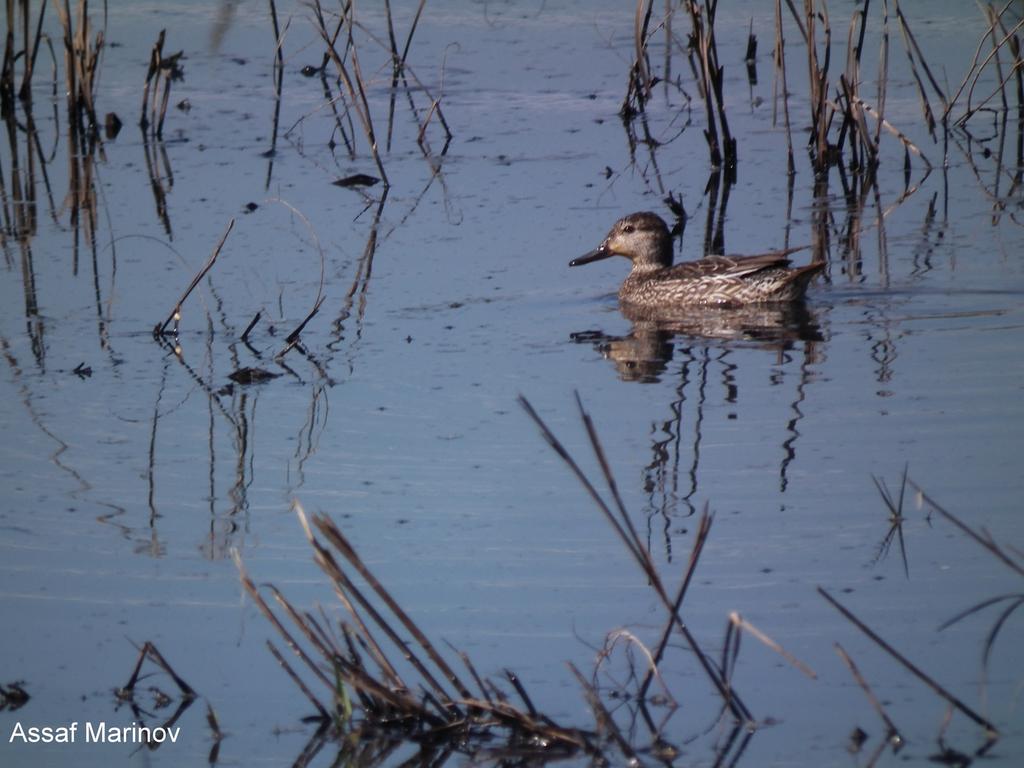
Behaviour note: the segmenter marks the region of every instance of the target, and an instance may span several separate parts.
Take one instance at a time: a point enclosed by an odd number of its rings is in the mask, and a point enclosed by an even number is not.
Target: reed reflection
[[[614,366],[620,380],[647,384],[675,380],[674,396],[667,405],[668,416],[652,425],[650,460],[645,467],[643,484],[650,532],[660,529],[666,551],[671,558],[672,519],[692,516],[697,511],[705,408],[710,404],[738,405],[742,400],[738,372],[745,357],[735,354],[742,350],[761,350],[772,354],[778,366],[800,368],[796,376],[771,376],[771,386],[792,386],[789,418],[779,426],[778,442],[780,454],[778,473],[780,492],[787,490],[789,468],[795,459],[802,409],[815,365],[821,361],[826,338],[816,309],[799,302],[771,305],[753,305],[736,309],[682,308],[652,312],[623,307],[622,312],[632,323],[629,334],[618,336],[592,330],[571,335],[574,342],[590,344]]]
[[[648,303],[642,305],[622,299],[619,310],[631,325],[627,335],[610,335],[598,330],[572,334],[573,341],[590,344],[613,365],[621,381],[651,383],[677,379],[667,417],[652,425],[650,459],[644,469],[643,489],[647,498],[648,546],[656,533],[662,537],[667,558],[672,559],[673,520],[692,516],[697,510],[707,406],[724,404],[730,407],[730,419],[736,418],[735,408],[741,401],[740,366],[751,361],[740,350],[759,350],[773,354],[777,367],[770,372],[769,385],[791,387],[789,413],[778,421],[778,478],[780,493],[787,491],[790,468],[796,459],[802,408],[826,339],[818,314],[826,310],[809,307],[803,300],[754,302],[728,308],[690,301]],[[727,213],[734,176],[717,170],[710,174],[703,192],[705,206],[701,254],[726,254]],[[810,275],[821,271],[828,260],[830,211],[818,206],[813,221],[811,267],[801,270]],[[671,196],[666,202],[676,219],[669,236],[682,240],[689,219],[681,201]],[[791,176],[787,188],[784,239],[788,246],[793,212],[793,185]],[[800,369],[796,376],[785,375],[778,369],[796,366]]]

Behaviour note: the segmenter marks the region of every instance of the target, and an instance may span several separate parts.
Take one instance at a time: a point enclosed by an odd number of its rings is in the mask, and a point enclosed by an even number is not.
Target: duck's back
[[[773,268],[786,268],[791,264],[787,255],[799,249],[795,248],[776,252],[747,256],[713,255],[696,261],[680,263],[660,270],[660,279],[669,280],[693,280],[723,278],[739,278],[763,270]]]
[[[795,248],[769,253],[750,256],[712,256],[651,271],[631,274],[623,284],[619,294],[621,300],[639,306],[656,306],[670,304],[690,304],[732,306],[761,302],[792,301],[802,297],[811,278],[822,268],[822,263],[791,269],[788,254],[801,249]]]

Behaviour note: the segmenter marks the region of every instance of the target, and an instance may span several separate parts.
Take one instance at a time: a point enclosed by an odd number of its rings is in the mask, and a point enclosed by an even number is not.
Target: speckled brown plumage
[[[792,268],[787,256],[798,248],[751,256],[710,256],[697,261],[672,265],[672,245],[670,233],[664,221],[655,213],[639,212],[619,219],[598,248],[570,262],[572,267],[616,255],[624,256],[632,261],[632,269],[619,290],[620,302],[639,307],[660,307],[676,305],[696,305],[733,307],[756,303],[793,301],[802,298],[810,281],[824,266],[820,263]]]

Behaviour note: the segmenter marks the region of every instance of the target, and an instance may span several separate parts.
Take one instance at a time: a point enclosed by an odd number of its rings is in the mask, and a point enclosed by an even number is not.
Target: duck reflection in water
[[[624,336],[609,335],[599,331],[584,331],[571,334],[571,339],[579,343],[591,343],[607,359],[613,362],[620,377],[625,381],[656,382],[672,360],[675,336],[721,343],[725,346],[757,347],[782,351],[790,349],[795,342],[822,341],[824,337],[813,313],[801,302],[754,305],[730,309],[691,307],[677,313],[640,309],[624,304],[620,305],[621,313],[633,323],[630,333]]]
[[[790,249],[752,256],[710,256],[701,260],[673,265],[672,240],[668,227],[657,214],[642,211],[625,217],[617,222],[598,248],[570,262],[574,267],[618,254],[631,260],[632,269],[618,292],[621,313],[634,324],[630,335],[614,337],[593,330],[571,335],[579,343],[594,343],[604,356],[613,361],[623,380],[656,382],[673,355],[673,337],[677,336],[787,349],[796,341],[819,341],[823,338],[817,322],[802,300],[810,281],[825,267],[822,262],[791,268],[788,255],[800,249]]]

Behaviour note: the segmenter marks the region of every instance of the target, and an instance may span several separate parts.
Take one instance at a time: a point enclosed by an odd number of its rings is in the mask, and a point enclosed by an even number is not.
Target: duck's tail
[[[824,269],[826,265],[824,261],[814,263],[801,267],[791,268],[788,273],[785,284],[789,294],[795,299],[800,298],[804,295],[811,280]]]

